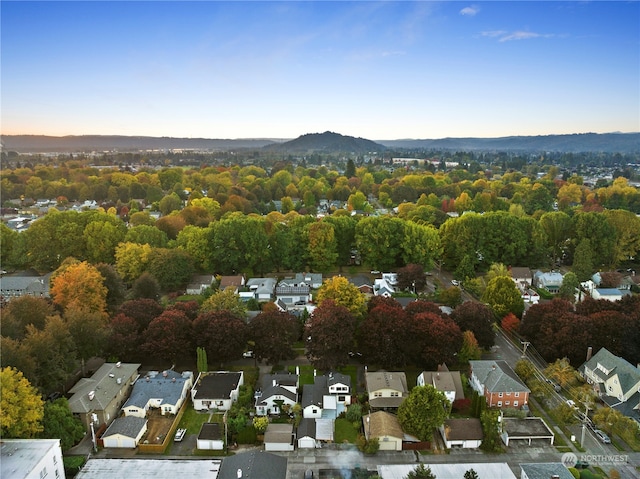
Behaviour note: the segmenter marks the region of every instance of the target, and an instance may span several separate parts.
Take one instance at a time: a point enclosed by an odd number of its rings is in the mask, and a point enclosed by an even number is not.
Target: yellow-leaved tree
[[[108,291],[104,283],[104,278],[94,266],[86,262],[79,262],[65,267],[63,271],[57,272],[51,282],[51,287],[50,292],[54,303],[62,307],[65,311],[70,308],[71,309],[102,313],[106,311],[106,298]]]
[[[351,284],[345,277],[339,276],[335,276],[324,281],[317,294],[317,302],[321,305],[324,300],[331,299],[337,304],[345,307],[357,318],[362,318],[365,312],[366,301],[364,296],[355,285]]]
[[[16,438],[25,439],[34,437],[43,430],[42,421],[44,413],[44,403],[37,389],[32,386],[19,370],[11,367],[5,367],[0,372],[0,412],[0,429],[2,438]]]

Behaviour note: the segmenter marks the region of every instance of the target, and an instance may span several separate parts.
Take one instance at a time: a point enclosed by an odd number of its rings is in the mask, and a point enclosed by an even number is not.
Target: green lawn
[[[351,443],[355,443],[357,438],[360,431],[359,426],[356,430],[352,423],[343,418],[339,418],[335,420],[335,424],[334,441],[337,443],[342,443],[346,442]]]
[[[178,428],[186,428],[188,434],[199,434],[202,424],[208,421],[209,413],[200,413],[194,410],[192,405],[189,405],[180,421]],[[214,414],[212,418],[212,422],[222,422],[222,414]]]

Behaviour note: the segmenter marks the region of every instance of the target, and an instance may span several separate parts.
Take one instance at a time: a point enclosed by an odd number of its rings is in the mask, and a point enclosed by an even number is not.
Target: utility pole
[[[530,344],[530,342],[528,341],[521,341],[521,344],[523,344],[523,352],[521,357],[524,358],[526,357],[526,352],[527,348]]]
[[[588,409],[589,411],[588,403],[585,402],[585,416],[583,419],[582,429],[581,442],[581,447],[584,447],[585,436],[586,432],[586,425],[588,418]]]

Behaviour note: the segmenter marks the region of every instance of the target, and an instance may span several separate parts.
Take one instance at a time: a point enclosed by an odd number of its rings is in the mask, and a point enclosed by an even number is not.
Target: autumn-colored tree
[[[463,337],[460,329],[452,319],[438,314],[428,313],[420,313],[409,318],[409,324],[404,337],[400,336],[403,342],[403,350],[407,351],[415,363],[428,370],[434,370],[440,364],[453,362],[463,343]]]
[[[200,307],[199,303],[195,300],[191,300],[187,301],[179,301],[171,305],[167,306],[166,310],[177,310],[183,312],[191,321],[195,320],[198,315],[200,311]]]
[[[472,331],[467,331],[462,332],[462,339],[463,337],[462,346],[457,357],[459,364],[466,365],[471,360],[477,360],[481,358],[482,352],[474,335]]]
[[[244,320],[236,314],[227,310],[211,310],[199,314],[193,323],[193,332],[196,346],[205,348],[207,360],[210,364],[220,364],[227,361],[240,358],[247,345],[248,333],[248,328]]]
[[[600,273],[600,278],[601,280],[599,286],[602,288],[618,288],[621,284],[623,276],[620,272],[614,271],[606,271]]]
[[[121,313],[119,313],[110,320],[109,331],[110,331],[107,344],[107,351],[109,355],[117,358],[122,361],[130,361],[139,356],[140,335],[139,331],[140,327],[137,321]]]
[[[541,333],[542,329],[552,322],[558,317],[565,313],[574,311],[573,305],[569,302],[565,300],[554,298],[551,302],[541,303],[532,306],[527,310],[527,314],[522,320],[520,327],[520,333],[535,345],[540,343],[543,338]]]
[[[0,350],[2,353],[0,356],[0,368],[11,367],[20,370],[29,381],[33,383],[36,377],[36,365],[34,357],[31,355],[29,350],[23,341],[19,341],[5,336],[0,336]]]
[[[415,315],[419,313],[432,313],[438,315],[443,315],[442,311],[439,306],[435,303],[430,301],[421,300],[417,300],[409,303],[405,308],[406,312],[411,315]]]
[[[348,361],[348,352],[353,349],[354,344],[356,325],[356,319],[346,307],[337,305],[331,300],[324,300],[322,305],[315,309],[307,324],[305,333],[307,350],[307,356],[312,364],[320,370],[329,371],[345,365]]]
[[[495,343],[495,333],[493,328],[495,317],[492,310],[484,304],[476,301],[467,301],[455,308],[451,316],[461,331],[472,331],[481,348],[488,349],[492,347]]]
[[[366,300],[364,296],[355,285],[351,284],[345,277],[339,276],[335,276],[325,280],[317,293],[316,298],[319,305],[326,300],[332,300],[335,304],[340,305],[345,307],[353,314],[355,318],[361,318],[364,313]]]
[[[193,350],[192,345],[192,324],[183,312],[175,311],[165,311],[151,322],[144,333],[141,349],[151,357],[166,360],[174,363],[178,358],[188,354]]]
[[[64,310],[69,309],[74,309],[89,312],[95,312],[102,313],[106,311],[106,306],[107,288],[103,285],[104,279],[97,269],[86,262],[81,262],[67,267],[52,280],[50,292],[54,302]]]
[[[233,287],[229,287],[224,290],[219,290],[215,292],[208,298],[204,302],[201,307],[201,310],[205,312],[218,311],[226,311],[242,318],[246,316],[246,305],[240,299]]]
[[[264,360],[271,364],[279,364],[280,361],[296,357],[292,347],[300,334],[299,325],[295,317],[289,313],[277,311],[270,312],[262,312],[252,319],[249,325],[249,337],[255,342],[254,353],[258,360]]]
[[[401,290],[409,290],[413,292],[418,292],[423,290],[426,285],[426,278],[423,266],[419,264],[409,264],[406,266],[397,270],[397,287]]]
[[[437,298],[439,302],[447,306],[454,308],[463,303],[462,298],[461,291],[459,287],[455,286],[451,286],[445,289],[438,290],[437,294]]]
[[[545,376],[548,377],[564,388],[578,384],[579,376],[576,370],[572,367],[567,358],[562,358],[555,361],[547,366],[544,371]]]
[[[501,322],[501,326],[504,331],[511,334],[517,332],[520,324],[520,320],[511,312],[502,318]]]
[[[0,403],[0,430],[2,438],[14,438],[25,439],[34,438],[42,429],[42,420],[44,413],[44,405],[40,394],[23,375],[20,371],[6,366],[0,372],[0,384],[1,388]]]
[[[120,306],[119,313],[135,320],[138,325],[138,331],[141,333],[147,328],[151,321],[160,315],[165,309],[156,301],[146,298],[141,298],[127,301]]]
[[[327,222],[319,221],[306,225],[307,249],[309,264],[313,271],[325,272],[334,267],[338,258],[337,241],[334,230],[333,225]]]
[[[357,339],[360,351],[370,363],[377,364],[386,369],[404,366],[410,361],[406,349],[411,345],[406,342],[405,334],[409,335],[409,316],[400,306],[394,307],[386,303],[382,303],[369,311],[360,325],[358,330]]]
[[[147,244],[125,243],[121,243],[116,249],[115,253],[116,263],[116,269],[125,282],[131,283],[141,275],[146,270],[152,250],[151,246]]]

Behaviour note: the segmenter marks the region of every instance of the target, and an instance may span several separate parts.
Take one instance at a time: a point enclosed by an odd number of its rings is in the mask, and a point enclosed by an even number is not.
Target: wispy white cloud
[[[497,31],[489,31],[481,32],[481,35],[486,37],[493,38],[498,38],[498,42],[502,42],[518,40],[526,40],[538,38],[552,38],[558,36],[554,34],[544,34],[528,31],[515,31],[511,32],[499,30]]]
[[[473,5],[461,9],[459,13],[464,16],[475,16],[480,10],[481,9],[477,6]]]

